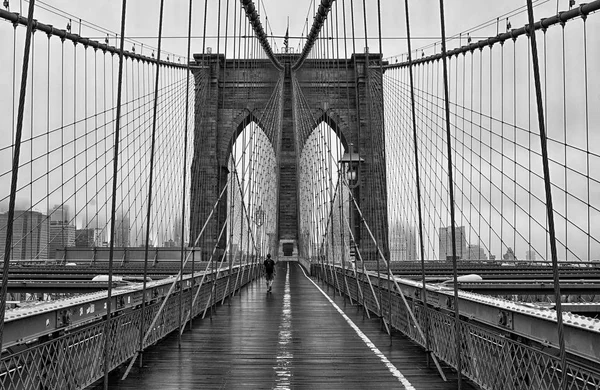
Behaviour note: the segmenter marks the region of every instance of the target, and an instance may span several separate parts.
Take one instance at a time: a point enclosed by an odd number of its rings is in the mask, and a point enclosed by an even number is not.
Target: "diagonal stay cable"
[[[390,268],[391,275],[391,279],[403,302],[418,332],[422,339],[425,340],[425,335],[419,324],[415,315],[407,301],[406,298]],[[373,234],[367,222],[364,217],[362,212],[356,200],[351,191],[349,191],[349,195],[357,210],[359,214],[361,220],[364,224],[372,240],[375,242]],[[387,268],[388,264],[388,260],[386,259],[379,246],[377,246],[377,251],[380,257],[385,263]],[[441,373],[441,367],[434,354],[432,352],[431,357]]]
[[[152,329],[165,306],[171,294],[172,294],[184,268],[193,252],[190,251],[187,255],[180,270],[174,279],[160,307],[156,313],[154,318],[142,340],[142,346],[145,344],[152,331]],[[199,241],[221,201],[225,192],[228,187],[229,186],[225,185],[213,207],[199,234],[198,234],[192,247],[195,247]],[[125,379],[140,353],[142,351],[137,351],[133,357],[122,378]]]

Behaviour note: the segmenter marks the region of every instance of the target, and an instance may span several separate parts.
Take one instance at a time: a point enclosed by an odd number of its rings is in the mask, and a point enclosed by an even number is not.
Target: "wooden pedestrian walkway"
[[[194,321],[193,329],[183,334],[180,349],[177,340],[177,332],[144,353],[143,368],[133,368],[125,382],[120,380],[121,369],[111,374],[110,389],[374,389],[378,388],[393,389],[457,389],[456,378],[450,369],[444,369],[449,381],[444,382],[433,366],[427,369],[425,353],[419,346],[399,335],[395,335],[391,338],[383,331],[379,320],[365,317],[362,309],[349,303],[308,278],[297,263],[279,262],[272,293],[267,293],[264,281],[257,282],[242,291],[229,302],[217,307],[212,317]],[[473,389],[470,385],[463,382],[463,389]]]

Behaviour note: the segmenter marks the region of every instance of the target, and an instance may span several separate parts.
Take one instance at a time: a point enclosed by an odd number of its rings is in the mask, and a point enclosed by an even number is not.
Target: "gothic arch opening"
[[[277,162],[271,142],[263,130],[255,120],[242,121],[243,128],[237,132],[228,157],[228,182],[229,186],[227,204],[228,227],[226,240],[229,253],[236,259],[243,260],[247,255],[254,254],[263,256],[270,252],[274,241],[277,224]],[[252,115],[247,118],[252,119]]]
[[[322,121],[306,139],[299,160],[299,222],[300,255],[309,258],[317,255],[324,242],[323,238],[329,234],[332,230],[336,232],[332,237],[340,237],[339,231],[343,226],[343,222],[340,217],[344,207],[343,203],[348,201],[348,193],[338,180],[340,172],[339,161],[345,151],[342,140],[338,135],[339,131],[330,126],[330,121]],[[338,242],[333,246],[340,250],[345,246],[342,242]]]

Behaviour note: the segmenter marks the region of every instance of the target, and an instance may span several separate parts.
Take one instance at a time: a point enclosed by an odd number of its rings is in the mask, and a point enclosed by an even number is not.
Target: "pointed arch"
[[[348,145],[348,141],[344,135],[344,131],[349,134],[350,130],[348,126],[342,118],[334,111],[330,109],[325,110],[319,109],[315,118],[315,125],[313,131],[318,128],[321,123],[325,122],[336,134],[340,140],[344,148],[347,149]]]
[[[261,120],[253,112],[246,108],[247,109],[242,110],[233,121],[232,131],[230,140],[229,140],[226,152],[226,157],[230,156],[232,152],[232,148],[238,138],[247,126],[254,122],[264,132],[265,127]],[[265,133],[270,142],[272,146],[274,145],[273,141],[269,135]]]

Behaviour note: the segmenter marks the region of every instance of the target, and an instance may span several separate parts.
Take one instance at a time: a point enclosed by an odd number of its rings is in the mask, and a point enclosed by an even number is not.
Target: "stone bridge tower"
[[[246,68],[242,60],[234,62],[219,54],[196,55],[193,71],[196,85],[195,136],[191,173],[190,206],[190,246],[194,242],[228,181],[228,162],[232,143],[251,121],[258,122],[279,79],[283,78],[281,122],[279,149],[274,151],[279,159],[279,206],[276,236],[271,244],[271,251],[294,256],[298,253],[299,227],[298,176],[297,162],[302,148],[310,134],[298,135],[294,106],[294,99],[299,90],[309,104],[314,128],[325,121],[337,134],[345,148],[352,142],[365,161],[361,166],[361,184],[357,193],[362,212],[384,253],[388,253],[387,198],[385,168],[384,127],[381,114],[383,109],[382,78],[379,65],[382,56],[358,54],[347,60],[306,60],[298,70],[290,70],[298,56],[293,54],[276,55],[284,68],[280,71],[272,65],[268,59],[251,62]],[[205,238],[198,245],[210,253],[226,220],[227,202],[220,202],[221,206],[214,210],[218,214],[206,226]],[[376,249],[358,216],[356,233],[360,238],[361,252],[376,256]],[[222,239],[219,245],[223,249],[226,242]],[[277,145],[276,139],[271,139],[271,145]]]

